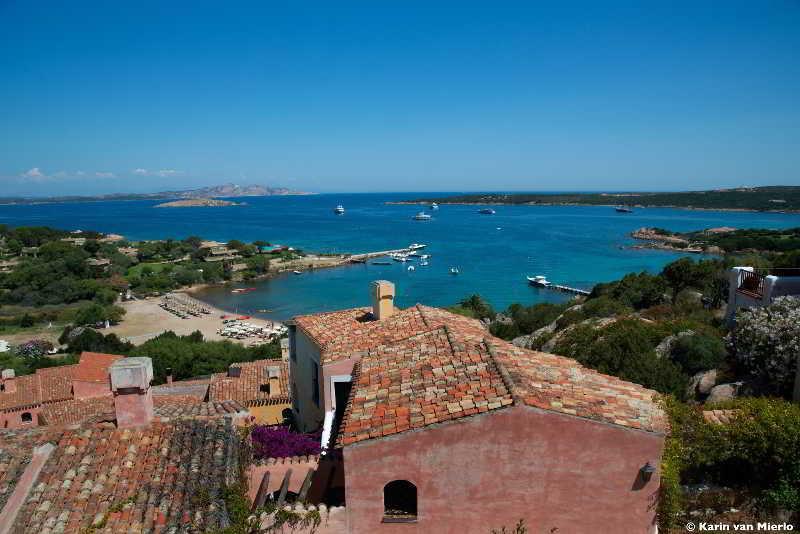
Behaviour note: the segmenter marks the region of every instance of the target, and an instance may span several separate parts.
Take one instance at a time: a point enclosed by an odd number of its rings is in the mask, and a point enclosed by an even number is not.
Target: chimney
[[[0,388],[3,392],[12,393],[16,392],[16,388],[15,371],[12,369],[4,369],[0,374],[0,384],[2,384],[2,388]]]
[[[152,360],[148,357],[129,357],[114,362],[110,367],[111,384],[114,400],[116,419],[118,428],[126,428],[146,426],[153,420],[153,403],[150,385],[153,375]]]
[[[394,307],[395,287],[393,283],[385,280],[378,280],[371,283],[372,313],[375,320],[383,320],[391,316],[394,312]]]
[[[166,385],[171,386],[173,382],[173,379],[172,368],[167,368],[166,371]]]
[[[281,391],[280,382],[280,377],[281,371],[279,366],[268,366],[266,369],[268,378],[269,388],[269,394],[270,398],[277,397],[281,396],[284,392]]]

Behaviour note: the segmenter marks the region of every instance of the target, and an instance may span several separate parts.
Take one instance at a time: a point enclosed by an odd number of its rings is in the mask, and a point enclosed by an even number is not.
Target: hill
[[[479,193],[433,198],[423,198],[398,202],[400,204],[425,204],[435,202],[439,204],[497,204],[520,205],[630,205],[644,207],[672,207],[692,209],[766,211],[800,211],[800,186],[767,186],[761,187],[679,192],[622,192],[600,193]]]

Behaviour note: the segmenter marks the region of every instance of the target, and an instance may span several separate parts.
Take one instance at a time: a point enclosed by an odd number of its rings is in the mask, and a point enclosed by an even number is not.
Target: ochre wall
[[[648,460],[660,466],[663,436],[623,428],[521,406],[509,408],[436,426],[352,445],[344,449],[346,500],[349,529],[352,533],[394,532],[411,533],[486,533],[504,526],[510,528],[520,519],[525,519],[530,532],[650,534],[654,531],[655,507],[659,476],[658,472],[642,487],[638,471]],[[395,479],[409,480],[418,487],[418,522],[411,524],[383,524],[383,485]]]
[[[283,409],[291,408],[291,404],[287,402],[288,403],[283,403],[259,406],[248,407],[248,410],[253,417],[255,417],[255,422],[259,424],[264,424],[271,425],[282,424],[283,420]]]

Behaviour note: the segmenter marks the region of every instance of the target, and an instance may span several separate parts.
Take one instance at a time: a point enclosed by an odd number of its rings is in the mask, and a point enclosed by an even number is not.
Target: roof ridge
[[[488,338],[484,338],[482,342],[486,347],[491,361],[497,370],[505,386],[512,398],[514,405],[519,405],[524,403],[518,392],[518,387],[508,371],[496,357],[495,348],[489,340]]]

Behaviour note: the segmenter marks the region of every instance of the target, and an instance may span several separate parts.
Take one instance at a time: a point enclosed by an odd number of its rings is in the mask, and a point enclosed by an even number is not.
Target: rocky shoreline
[[[693,242],[679,234],[665,232],[656,228],[644,227],[631,232],[630,237],[638,240],[647,241],[647,243],[630,246],[633,249],[655,249],[697,254],[708,254],[721,255],[723,251],[719,247],[713,246],[706,246],[701,243]]]

